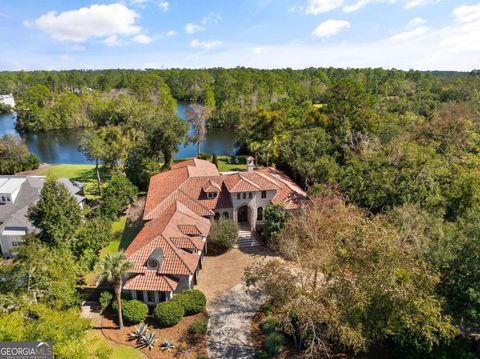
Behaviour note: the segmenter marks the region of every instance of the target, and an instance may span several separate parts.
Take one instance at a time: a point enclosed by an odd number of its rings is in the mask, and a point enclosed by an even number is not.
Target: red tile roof
[[[214,209],[232,208],[231,193],[276,190],[272,203],[283,203],[287,209],[299,208],[304,205],[307,199],[306,193],[283,173],[272,168],[264,168],[254,172],[244,172],[221,175],[213,164],[207,161],[193,159],[174,164],[171,170],[160,173],[151,178],[144,213],[144,220],[149,220],[124,252],[135,265],[131,272],[135,275],[127,280],[125,288],[135,290],[175,290],[176,282],[167,275],[192,275],[199,266],[200,257],[196,252],[191,254],[188,250],[203,250],[205,243],[201,237],[207,237],[210,230],[210,220],[206,218],[214,215]],[[153,252],[161,253],[161,263],[157,271],[150,271],[145,264]],[[218,195],[214,198],[209,198],[206,193],[214,190]]]
[[[143,273],[134,275],[128,278],[123,288],[127,290],[134,290],[157,291],[164,291],[169,292],[173,291],[177,288],[178,282],[174,279],[168,276],[159,274],[154,271],[150,271]]]

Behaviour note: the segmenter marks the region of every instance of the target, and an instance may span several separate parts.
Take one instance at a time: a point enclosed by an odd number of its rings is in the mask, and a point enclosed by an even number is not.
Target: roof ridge
[[[239,177],[243,180],[249,183],[255,187],[260,190],[260,187],[256,184],[253,182],[242,176],[242,174],[238,173]],[[235,189],[238,184],[238,183],[232,188]]]
[[[184,266],[189,272],[193,274],[193,273],[190,269],[182,256],[182,253],[179,252],[180,250],[173,242],[170,238],[164,237],[166,236],[161,235],[162,239],[163,237],[169,246],[170,246],[177,256],[181,261]]]

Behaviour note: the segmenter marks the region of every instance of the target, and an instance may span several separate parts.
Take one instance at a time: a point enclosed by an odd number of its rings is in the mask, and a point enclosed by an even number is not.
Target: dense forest
[[[320,210],[318,205],[310,211],[331,215],[332,223],[340,228],[352,228],[352,234],[341,234],[342,244],[351,243],[351,247],[340,246],[333,235],[316,247],[299,242],[305,253],[285,253],[285,258],[299,261],[302,270],[310,271],[308,254],[326,244],[338,251],[328,259],[333,267],[313,267],[337,275],[340,269],[363,276],[353,300],[360,294],[376,295],[360,310],[337,314],[342,318],[304,316],[310,327],[328,332],[317,345],[340,344],[348,350],[361,351],[390,340],[414,357],[449,357],[454,352],[472,358],[466,339],[479,330],[480,312],[480,72],[461,73],[405,71],[377,69],[350,69],[260,70],[244,68],[228,69],[215,68],[202,70],[173,69],[136,71],[132,70],[7,72],[0,73],[0,92],[15,94],[18,104],[19,128],[30,132],[60,128],[91,127],[82,144],[83,151],[111,172],[123,172],[141,188],[146,186],[150,173],[169,167],[177,147],[187,140],[187,126],[175,116],[176,100],[197,103],[209,109],[206,124],[211,127],[233,127],[238,135],[239,153],[254,155],[258,165],[272,165],[282,169],[309,191],[312,198],[318,197],[331,204]],[[264,269],[260,273],[271,273],[270,277],[259,278],[253,274],[251,279],[270,287],[289,278],[276,268]],[[384,294],[385,282],[369,281],[375,271],[367,272],[368,265],[398,279],[388,283],[398,295]],[[287,224],[276,245],[282,255],[282,238],[292,238],[306,228],[295,222]],[[305,302],[303,307],[295,307],[295,312],[317,310],[316,303]],[[309,299],[334,293],[314,288]],[[327,224],[313,221],[307,228],[319,226],[317,234],[327,230]],[[399,271],[388,274],[389,262],[394,263]],[[349,252],[349,247],[364,251],[365,256]],[[354,303],[343,296],[339,303],[348,306]],[[408,284],[408,296],[398,288]],[[342,284],[348,284],[352,278],[344,275]],[[378,244],[390,239],[394,246]],[[378,312],[369,312],[375,302]],[[318,348],[308,346],[315,356]],[[302,324],[300,316],[295,319],[298,326]],[[377,264],[370,262],[383,255]],[[339,328],[342,319],[348,324]]]

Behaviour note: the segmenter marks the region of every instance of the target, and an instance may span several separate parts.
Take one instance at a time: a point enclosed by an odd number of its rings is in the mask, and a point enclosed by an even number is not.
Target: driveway
[[[255,357],[255,350],[252,345],[251,340],[251,322],[256,312],[263,301],[260,291],[247,292],[244,284],[238,284],[210,303],[208,310],[210,317],[207,335],[207,345],[209,358],[216,359],[249,359]]]

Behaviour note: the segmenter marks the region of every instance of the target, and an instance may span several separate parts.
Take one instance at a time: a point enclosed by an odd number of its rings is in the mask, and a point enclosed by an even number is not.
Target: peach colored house
[[[173,165],[171,169],[153,176],[150,181],[143,218],[147,223],[125,251],[134,266],[123,287],[134,297],[151,305],[171,298],[174,294],[193,287],[196,282],[206,248],[206,241],[212,221],[221,217],[230,218],[253,230],[262,225],[264,220],[263,211],[270,204],[283,204],[288,211],[300,208],[305,202],[307,197],[305,192],[280,171],[272,168],[253,169],[253,159],[247,160],[247,172],[219,173],[215,165],[207,161],[196,159],[187,160]]]

